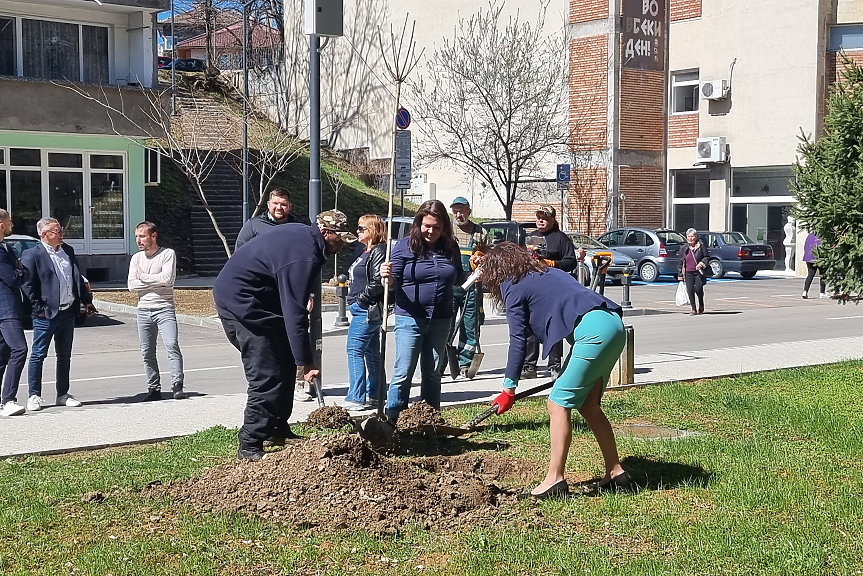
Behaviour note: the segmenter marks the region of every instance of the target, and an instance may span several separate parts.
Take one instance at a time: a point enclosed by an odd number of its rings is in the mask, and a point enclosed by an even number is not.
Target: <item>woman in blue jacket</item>
[[[407,406],[410,395],[411,379],[419,360],[421,373],[421,399],[435,408],[440,409],[442,363],[445,358],[445,348],[452,315],[453,286],[464,277],[459,248],[454,238],[451,220],[444,205],[439,200],[430,200],[423,203],[417,212],[407,237],[397,242],[393,249],[390,262],[381,266],[381,277],[391,277],[395,284],[395,337],[396,355],[393,376],[389,387],[386,411],[387,418],[395,420]]]
[[[504,305],[509,326],[510,342],[503,390],[493,403],[498,405],[497,413],[501,414],[511,407],[525,357],[527,337],[532,334],[541,342],[545,351],[566,337],[572,348],[551,391],[547,404],[550,420],[551,456],[546,478],[529,494],[540,498],[568,493],[569,489],[564,475],[566,461],[571,441],[571,410],[577,409],[593,432],[604,458],[606,473],[594,486],[600,489],[620,488],[629,484],[629,477],[621,466],[612,427],[599,404],[611,372],[624,347],[625,335],[620,306],[612,301],[586,288],[566,272],[549,267],[515,244],[505,242],[493,248],[484,256],[481,275],[483,285],[496,300]]]

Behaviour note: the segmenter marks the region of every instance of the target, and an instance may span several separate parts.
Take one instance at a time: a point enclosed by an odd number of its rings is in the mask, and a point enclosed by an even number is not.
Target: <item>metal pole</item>
[[[317,215],[321,212],[320,144],[320,41],[317,35],[311,34],[309,38],[310,42],[310,169],[308,214],[310,222],[315,223]],[[310,316],[310,335],[314,352],[314,361],[317,366],[321,367],[322,349],[322,323],[321,292],[322,278],[320,274],[313,281],[313,306]]]
[[[175,21],[175,13],[174,0],[171,0],[171,59],[172,57],[171,66],[171,114],[172,116],[176,114],[176,80],[174,63],[176,56],[176,52],[175,48],[176,44],[175,31],[174,25]]]
[[[243,196],[242,211],[242,219],[244,223],[248,220],[249,214],[248,195],[249,197],[249,182],[248,141],[248,76],[247,47],[248,3],[244,1],[243,8],[242,44],[243,86],[243,139],[242,162],[242,173],[243,185],[242,192]]]

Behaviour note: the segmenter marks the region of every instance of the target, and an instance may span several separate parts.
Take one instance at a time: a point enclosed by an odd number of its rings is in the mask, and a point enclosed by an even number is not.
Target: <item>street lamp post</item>
[[[243,199],[242,208],[242,218],[244,223],[249,219],[249,207],[248,203],[249,191],[248,133],[248,74],[247,51],[247,44],[248,10],[249,2],[243,2],[242,51],[243,79],[243,109],[242,113],[243,135],[242,164],[242,177],[243,181],[242,190]]]
[[[175,48],[176,44],[175,31],[175,11],[174,0],[171,0],[171,57],[172,61],[171,70],[171,112],[172,116],[176,114],[176,79],[174,62],[176,58],[176,52]]]

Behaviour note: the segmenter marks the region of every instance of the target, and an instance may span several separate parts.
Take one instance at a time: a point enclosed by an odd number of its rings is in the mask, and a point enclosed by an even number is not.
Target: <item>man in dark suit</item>
[[[57,359],[56,376],[57,406],[80,407],[82,403],[69,394],[69,376],[76,312],[83,301],[89,316],[97,311],[92,304],[92,296],[86,286],[72,247],[63,242],[64,231],[56,219],[47,217],[37,221],[37,230],[42,241],[40,245],[25,251],[21,257],[25,271],[22,290],[31,303],[34,335],[28,372],[29,390],[27,410],[38,411],[45,405],[42,399],[42,366],[52,339],[55,343],[55,351]]]
[[[0,416],[13,416],[23,414],[26,408],[17,404],[17,391],[27,355],[28,350],[21,321],[21,305],[20,286],[23,273],[19,262],[14,253],[3,240],[12,233],[13,227],[9,213],[5,209],[0,209],[0,379],[2,379],[2,392],[0,392]]]

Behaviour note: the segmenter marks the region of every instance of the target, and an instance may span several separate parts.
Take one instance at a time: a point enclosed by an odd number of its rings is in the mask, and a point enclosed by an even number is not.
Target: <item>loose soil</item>
[[[145,493],[167,494],[207,512],[238,512],[284,523],[300,529],[320,527],[325,530],[359,528],[378,534],[392,534],[405,527],[418,526],[427,529],[455,529],[466,525],[489,525],[516,513],[516,492],[541,473],[537,463],[518,460],[492,452],[487,452],[420,458],[388,458],[375,452],[370,444],[355,434],[336,434],[288,444],[283,451],[268,454],[263,460],[220,466],[205,471],[202,477],[183,482],[145,488]],[[515,480],[516,491],[505,486]]]
[[[306,425],[311,427],[338,430],[346,426],[352,426],[353,422],[348,411],[338,406],[324,406],[313,411],[309,416],[307,420]]]
[[[211,289],[175,289],[174,293],[176,312],[182,314],[206,317],[217,315]],[[137,306],[137,294],[126,291],[93,291],[93,299],[133,306]],[[324,291],[322,295],[322,303],[327,304],[338,304],[338,299],[332,291]]]
[[[413,404],[407,409],[401,412],[397,421],[397,427],[400,432],[407,432],[416,431],[424,426],[443,426],[447,424],[440,411],[435,409],[423,400]]]

